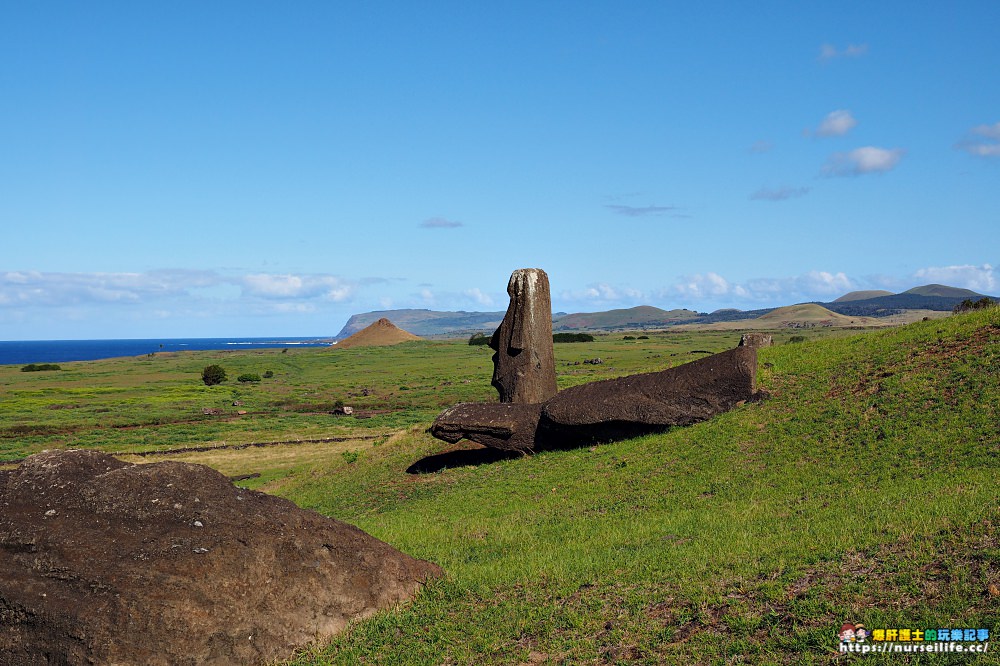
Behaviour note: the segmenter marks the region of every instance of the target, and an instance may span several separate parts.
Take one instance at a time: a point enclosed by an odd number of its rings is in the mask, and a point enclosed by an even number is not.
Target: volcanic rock
[[[666,370],[594,382],[565,389],[544,403],[527,405],[487,403],[462,403],[442,412],[429,430],[434,437],[453,443],[465,438],[492,448],[526,453],[545,448],[576,446],[602,441],[609,441],[696,423],[731,409],[743,402],[764,397],[755,390],[757,358],[756,349],[745,345]]]
[[[353,620],[406,601],[418,591],[425,580],[442,573],[436,565],[410,557],[354,527],[302,509],[286,500],[233,486],[228,479],[208,467],[177,462],[133,465],[94,451],[54,451],[32,455],[13,471],[0,472],[0,664],[250,664],[288,657],[296,647],[333,635]]]
[[[493,355],[494,369],[492,384],[498,391],[501,403],[517,403],[522,404],[541,403],[557,393],[552,332],[552,315],[548,275],[542,269],[517,269],[510,277],[507,289],[510,299],[509,306],[500,326],[493,335],[488,345],[497,352]]]
[[[430,431],[434,437],[454,444],[463,439],[468,439],[492,448],[507,451],[529,451],[533,448],[542,407],[540,404],[492,403],[459,403],[440,414],[432,425]]]
[[[598,440],[631,436],[646,431],[693,424],[710,418],[754,397],[757,365],[756,350],[751,347],[739,347],[665,370],[593,382],[565,389],[543,405],[539,429],[548,444],[579,444],[589,439]]]
[[[366,346],[388,346],[422,338],[397,327],[388,318],[381,318],[367,327],[345,339],[338,342],[333,349],[341,349]]]

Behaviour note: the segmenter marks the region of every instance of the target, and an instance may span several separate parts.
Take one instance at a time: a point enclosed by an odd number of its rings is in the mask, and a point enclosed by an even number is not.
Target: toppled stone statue
[[[548,276],[542,269],[518,269],[511,275],[507,289],[510,301],[505,317],[488,344],[496,352],[493,357],[494,369],[492,384],[498,391],[501,403],[535,404],[543,402],[557,393],[552,332],[552,315]]]
[[[739,347],[666,370],[594,382],[565,389],[546,402],[532,405],[518,405],[462,403],[446,410],[437,417],[430,430],[435,437],[453,443],[465,438],[496,449],[526,452],[547,448],[583,445],[589,443],[614,440],[700,422],[759,396],[755,391],[756,371],[756,349],[749,347]]]
[[[287,500],[240,488],[209,467],[176,462],[132,465],[95,451],[48,451],[28,457],[16,470],[0,472],[0,664],[256,664],[290,657],[295,648],[333,635],[352,621],[410,599],[427,579],[442,573],[436,565],[412,558],[352,526],[299,508]]]
[[[430,428],[431,435],[453,444],[465,438],[497,450],[526,452],[552,447],[577,446],[592,442],[609,441],[703,421],[747,401],[763,397],[756,392],[757,349],[764,341],[755,339],[736,348],[666,370],[589,383],[556,392],[548,277],[539,269],[523,269],[512,274],[508,289],[512,301],[501,327],[494,333],[491,344],[495,350],[493,384],[500,393],[501,403],[461,403],[441,412]],[[530,308],[523,298],[526,294],[538,304]],[[526,363],[524,359],[546,359],[545,363]]]

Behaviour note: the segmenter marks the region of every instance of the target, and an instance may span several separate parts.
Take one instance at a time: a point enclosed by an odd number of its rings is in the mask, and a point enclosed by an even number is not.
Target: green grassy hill
[[[911,295],[961,299],[969,298],[976,299],[981,298],[983,295],[967,289],[958,288],[937,284],[931,284],[913,288],[902,293]]]
[[[852,291],[836,299],[832,302],[839,303],[861,300],[864,300],[886,296],[890,296],[894,293],[886,290],[863,290],[861,291]]]
[[[650,306],[639,306],[631,308],[610,310],[601,312],[569,314],[554,318],[553,331],[573,330],[619,330],[669,326],[677,323],[697,319],[698,313],[689,310],[677,309],[668,311]]]
[[[996,634],[1000,598],[991,593],[1000,583],[1000,443],[996,426],[1000,399],[1000,309],[888,330],[762,350],[761,383],[774,397],[696,426],[618,443],[411,476],[402,471],[415,459],[442,449],[418,427],[347,465],[317,472],[283,486],[279,492],[302,504],[353,523],[415,555],[440,563],[449,575],[405,609],[362,622],[332,644],[301,655],[296,664],[583,663],[840,663],[834,635],[844,621],[863,622],[870,628],[988,627]],[[999,663],[995,654],[974,663]],[[874,663],[898,663],[898,654]],[[972,663],[963,654],[954,663]]]
[[[801,331],[807,342],[787,344],[788,334],[776,335],[777,347],[760,350],[760,385],[773,396],[692,427],[600,446],[558,451],[476,465],[477,453],[453,452],[425,432],[436,411],[459,400],[491,400],[489,351],[461,343],[416,342],[370,349],[190,353],[65,365],[59,373],[26,373],[0,366],[0,454],[10,459],[47,447],[96,447],[124,454],[211,445],[213,449],[129,460],[181,459],[211,464],[230,476],[260,475],[241,482],[353,524],[413,555],[439,563],[448,574],[404,608],[357,623],[348,633],[293,657],[292,664],[840,664],[835,635],[843,621],[862,622],[869,628],[989,627],[996,636],[1000,585],[1000,414],[1000,307],[894,329],[861,333],[821,329]],[[556,348],[559,387],[670,366],[736,345],[738,332],[653,333],[640,343],[615,336]],[[200,386],[200,368],[218,361],[231,375],[272,369],[275,377],[255,385]],[[328,409],[338,398],[373,413],[370,419],[332,418]],[[965,655],[925,663],[1000,663],[995,652],[977,661]],[[902,664],[898,654],[862,663]],[[572,364],[597,355],[606,361],[598,366]],[[225,410],[222,417],[201,415],[205,405]],[[281,441],[270,447],[222,448]],[[247,415],[235,416],[237,397]],[[424,473],[407,472],[419,460]]]
[[[772,325],[786,326],[791,325],[821,325],[825,326],[840,325],[847,325],[851,324],[851,318],[835,313],[820,305],[811,303],[780,307],[760,317],[755,321]]]

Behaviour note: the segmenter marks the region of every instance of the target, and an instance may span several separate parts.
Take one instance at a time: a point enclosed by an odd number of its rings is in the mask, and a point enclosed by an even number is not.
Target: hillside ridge
[[[650,305],[593,312],[559,313],[553,314],[553,331],[607,331],[635,329],[665,328],[681,325],[703,325],[754,320],[780,308],[766,308],[755,310],[724,308],[707,313],[681,308],[666,310]],[[852,291],[830,302],[814,302],[831,313],[849,318],[897,318],[909,311],[949,312],[965,299],[977,300],[985,296],[969,290],[929,283],[897,294],[884,290]],[[492,333],[503,318],[504,312],[437,311],[426,309],[401,309],[376,311],[352,315],[335,339],[342,339],[359,331],[380,318],[388,318],[416,335],[463,337],[475,332]],[[912,312],[918,319],[923,313]]]

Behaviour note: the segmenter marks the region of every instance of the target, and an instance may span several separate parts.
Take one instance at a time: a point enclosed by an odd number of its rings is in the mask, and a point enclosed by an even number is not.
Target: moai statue
[[[751,332],[742,334],[738,347],[745,347],[760,348],[772,346],[773,342],[773,338],[771,334],[768,334],[756,332]]]
[[[542,269],[517,269],[511,276],[507,287],[510,303],[502,323],[491,338],[490,347],[496,351],[493,357],[494,369],[492,384],[498,391],[501,403],[543,403],[557,393],[552,332],[552,312],[548,276]]]

